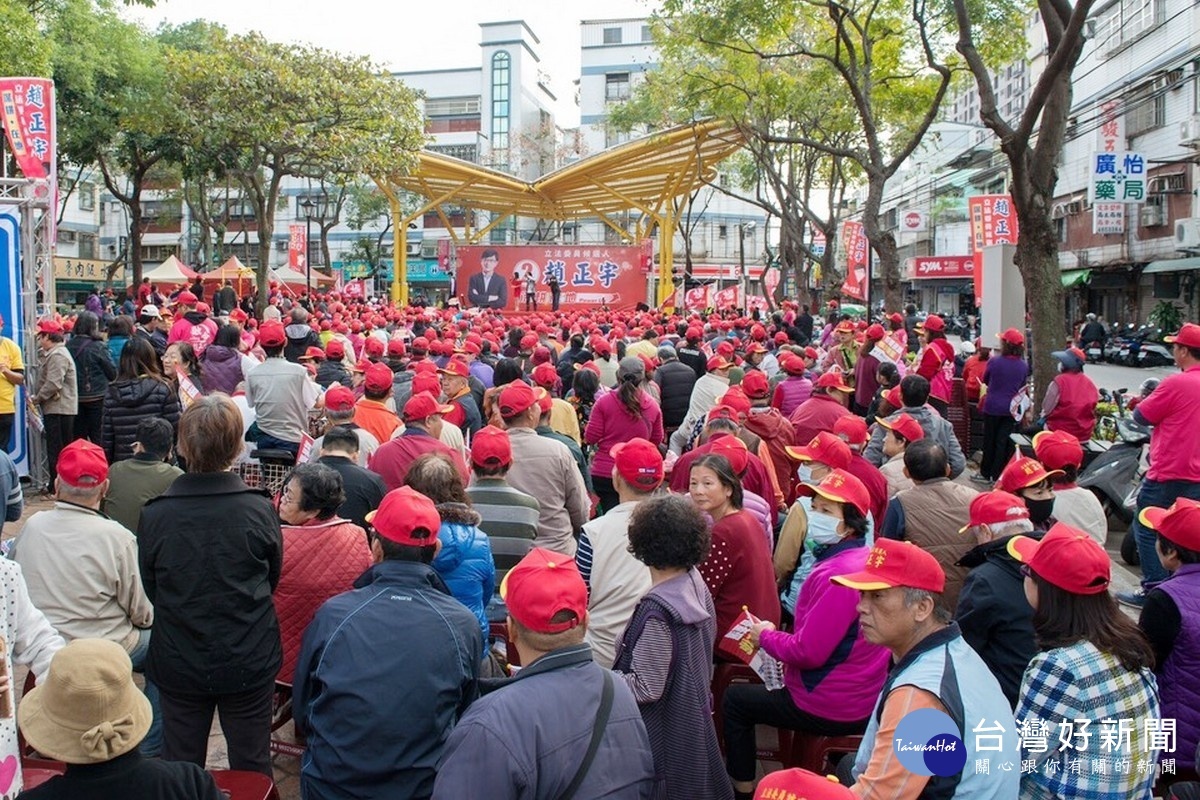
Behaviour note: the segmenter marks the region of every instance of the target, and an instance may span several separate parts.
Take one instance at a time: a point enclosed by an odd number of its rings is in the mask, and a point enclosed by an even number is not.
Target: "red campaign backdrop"
[[[843,224],[842,235],[844,248],[847,255],[846,276],[841,290],[843,294],[856,299],[865,301],[867,296],[867,286],[869,278],[868,267],[867,239],[863,223],[854,221],[848,221]]]
[[[972,256],[976,306],[982,305],[982,248],[998,244],[1016,244],[1019,236],[1018,218],[1010,195],[978,195],[968,198],[971,235],[969,241]]]
[[[480,261],[484,250],[495,249],[500,257],[496,272],[508,285],[508,299],[505,309],[511,311],[524,310],[524,289],[522,283],[514,283],[514,278],[524,279],[531,270],[536,280],[536,296],[539,311],[551,309],[551,294],[546,282],[551,275],[557,276],[560,286],[560,309],[595,309],[603,305],[613,309],[632,309],[645,299],[649,249],[648,242],[640,246],[581,245],[568,247],[556,245],[514,246],[471,245],[457,247],[458,270],[456,285],[465,302],[471,276],[480,272]]]

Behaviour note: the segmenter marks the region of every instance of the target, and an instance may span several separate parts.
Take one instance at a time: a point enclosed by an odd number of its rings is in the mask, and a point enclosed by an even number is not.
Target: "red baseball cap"
[[[466,361],[459,358],[451,358],[444,367],[438,370],[439,373],[458,377],[468,377],[470,374],[469,366]]]
[[[899,409],[904,407],[901,390],[899,386],[895,386],[884,393],[883,398],[892,408]]]
[[[61,450],[57,464],[57,476],[71,487],[94,487],[104,482],[108,475],[108,463],[103,448],[85,439],[77,439]]]
[[[332,339],[326,344],[325,353],[328,359],[340,360],[345,357],[345,351],[344,344],[339,339]]]
[[[868,438],[868,428],[864,419],[856,415],[845,415],[838,418],[833,427],[834,434],[850,445],[860,445],[865,444]]]
[[[866,329],[865,334],[866,339],[873,341],[880,341],[885,337],[886,333],[882,325],[877,323],[871,325]]]
[[[935,315],[928,315],[925,320],[917,325],[918,330],[924,329],[939,332],[945,331],[945,323],[942,317]]]
[[[847,443],[834,434],[826,431],[820,431],[806,446],[785,446],[785,450],[788,456],[794,460],[824,464],[833,469],[845,469],[851,463],[852,454]]]
[[[1002,342],[1016,346],[1024,345],[1025,340],[1024,334],[1015,328],[1010,328],[996,335]]]
[[[527,629],[540,633],[553,634],[572,629],[583,623],[587,615],[587,588],[577,567],[574,558],[536,546],[514,567],[506,574],[500,585],[500,595],[506,602],[509,615]],[[570,612],[574,617],[557,623],[553,618],[563,612]]]
[[[538,386],[533,388],[539,408],[542,414],[550,413],[553,405],[553,399],[550,393],[544,387]]]
[[[749,466],[749,452],[745,443],[735,435],[725,434],[713,439],[709,454],[723,456],[728,460],[735,475],[741,476]]]
[[[337,412],[345,412],[355,407],[356,399],[353,390],[342,386],[335,386],[327,390],[324,397],[326,409]]]
[[[510,440],[507,431],[491,425],[486,425],[476,432],[471,442],[471,457],[473,464],[482,467],[506,466],[512,464],[512,453]]]
[[[740,423],[738,412],[734,409],[728,406],[721,405],[717,405],[709,411],[706,417],[706,422],[711,422],[717,419],[727,419],[736,423]]]
[[[268,321],[263,323],[259,328],[259,341],[265,347],[276,347],[284,345],[287,341],[287,337],[285,329],[282,323],[278,321]]]
[[[768,353],[767,347],[758,342],[754,341],[745,348],[745,352],[747,355],[754,354]]]
[[[960,529],[960,533],[965,533],[972,527],[984,525],[992,525],[1016,520],[1029,519],[1029,510],[1022,499],[1008,492],[997,490],[976,494],[969,506],[969,524]]]
[[[350,369],[351,372],[365,373],[367,369],[373,363],[364,358],[358,360]]]
[[[837,325],[833,330],[838,333],[853,333],[855,330],[854,324],[848,320],[843,320],[837,324]]]
[[[367,367],[365,374],[365,387],[372,392],[384,392],[393,386],[394,375],[392,371],[386,364],[380,363],[374,363]]]
[[[229,314],[230,321],[239,322],[239,323],[247,321],[249,317],[247,313],[239,307],[232,310]]]
[[[403,340],[398,338],[391,338],[386,345],[386,354],[391,357],[404,357],[406,350],[405,345]]]
[[[507,418],[514,417],[526,411],[538,401],[537,395],[532,387],[519,379],[504,386],[499,395],[498,406],[502,417]]]
[[[893,312],[888,317],[889,321],[898,324],[904,324],[904,317],[898,312]]]
[[[716,371],[729,368],[732,364],[720,355],[716,355],[709,358],[706,365],[708,372]]]
[[[538,365],[531,371],[531,377],[535,383],[545,388],[552,389],[558,379],[557,372],[551,363],[547,362]]]
[[[384,342],[373,336],[369,336],[364,343],[364,353],[368,356],[373,356],[378,357],[384,355],[386,347]]]
[[[1191,348],[1200,348],[1200,325],[1192,323],[1185,323],[1177,333],[1170,335],[1164,337],[1164,341],[1170,344],[1178,344],[1184,347]]]
[[[305,353],[297,360],[325,360],[326,354],[324,350],[319,347],[313,346],[307,347]]]
[[[1064,431],[1041,431],[1033,437],[1032,442],[1037,460],[1047,467],[1053,469],[1060,469],[1066,466],[1073,466],[1077,468],[1082,464],[1083,456],[1082,446],[1077,437]]]
[[[815,388],[824,388],[849,393],[855,391],[843,382],[841,373],[833,370],[830,370],[820,375],[815,383]]]
[[[367,514],[365,518],[376,534],[397,544],[424,547],[436,543],[441,523],[439,514],[432,500],[406,485],[388,492],[376,510]]]
[[[820,352],[815,348],[807,345],[804,349],[804,358],[815,360],[820,359]]]
[[[693,326],[686,329],[684,338],[686,340],[693,341],[701,339],[703,336],[703,332],[701,328]]]
[[[781,367],[788,375],[803,375],[806,370],[806,366],[802,358],[791,352],[785,351],[779,356],[778,360]]]
[[[531,350],[538,345],[538,337],[534,334],[526,334],[520,341],[520,350]]]
[[[912,542],[889,539],[877,539],[869,552],[864,570],[856,573],[830,577],[833,583],[861,591],[873,591],[896,587],[908,587],[940,594],[945,590],[945,575],[944,570],[933,555]]]
[[[719,404],[733,409],[743,417],[749,414],[752,406],[749,398],[744,390],[739,386],[733,386],[719,399]]]
[[[428,392],[436,398],[442,394],[442,389],[440,379],[436,373],[420,372],[415,374],[411,382],[411,393],[415,394],[423,392]]]
[[[1093,595],[1107,591],[1111,577],[1111,563],[1108,555],[1102,547],[1086,533],[1059,521],[1049,529],[1040,541],[1026,536],[1014,536],[1008,541],[1007,550],[1018,561],[1027,565],[1035,573],[1052,584],[1072,594]]]
[[[55,319],[42,319],[37,322],[36,330],[38,334],[62,334],[64,331],[64,327],[61,322]]]
[[[823,776],[810,771],[798,768],[780,770],[766,775],[759,783],[755,791],[754,800],[856,800],[856,795],[848,788],[841,785],[835,776]]]
[[[176,303],[182,305],[188,305],[195,306],[198,302],[196,295],[189,291],[185,290],[176,295]]]
[[[1049,478],[1063,474],[1061,470],[1046,470],[1045,466],[1035,459],[1024,457],[1016,457],[1005,467],[996,483],[995,488],[1015,494],[1022,490],[1040,483]]]
[[[429,340],[423,336],[417,336],[411,343],[411,348],[414,354],[424,355],[428,352],[430,345]]]
[[[442,414],[449,413],[453,408],[448,405],[442,405],[431,392],[417,392],[406,401],[403,410],[403,417],[405,421],[415,421],[425,419],[435,414]]]
[[[909,443],[920,440],[924,438],[924,430],[918,421],[907,413],[902,413],[894,419],[877,418],[878,424],[885,429],[889,430]]]
[[[745,395],[751,399],[759,399],[767,397],[770,393],[769,381],[765,373],[758,370],[749,370],[744,376],[740,385]]]
[[[644,438],[637,437],[614,445],[610,451],[615,463],[616,470],[627,483],[639,491],[649,492],[661,485],[664,477],[664,460],[657,447]]]
[[[1200,501],[1179,497],[1169,508],[1149,507],[1143,509],[1139,515],[1139,519],[1146,527],[1156,531],[1174,544],[1193,551],[1200,551]]]
[[[870,494],[860,479],[841,468],[835,468],[817,484],[800,484],[797,488],[797,493],[806,496],[818,495],[834,502],[853,505],[865,516],[870,510]]]

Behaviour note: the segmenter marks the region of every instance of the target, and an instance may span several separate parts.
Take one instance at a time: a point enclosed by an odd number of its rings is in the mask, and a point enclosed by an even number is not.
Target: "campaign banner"
[[[742,307],[742,291],[740,286],[736,285],[732,285],[715,292],[712,296],[712,306],[719,310],[738,308]]]
[[[470,245],[457,247],[459,292],[465,286],[465,306],[514,311],[525,310],[525,284],[528,277],[533,277],[535,301],[538,309],[550,309],[552,300],[548,281],[554,276],[560,287],[560,309],[632,309],[646,298],[646,276],[643,271],[644,251],[643,246],[561,246],[557,245],[515,246]]]
[[[688,290],[684,293],[684,304],[686,309],[704,309],[709,307],[710,303],[710,291],[711,287],[708,285],[701,285]]]
[[[781,270],[777,267],[769,267],[764,272],[762,278],[762,282],[764,293],[767,297],[773,297],[775,292],[781,281]]]
[[[289,228],[288,249],[288,263],[290,268],[299,272],[303,272],[307,259],[307,247],[306,224],[290,224]]]
[[[907,280],[972,278],[974,273],[974,256],[966,256],[937,256],[915,257],[906,259],[906,276]]]
[[[5,133],[18,168],[26,178],[45,179],[55,175],[55,122],[53,81],[47,79],[11,77],[0,79],[0,103],[3,109]]]
[[[982,248],[998,244],[1016,244],[1019,236],[1019,227],[1017,215],[1011,197],[1007,195],[978,195],[968,198],[970,227],[969,248],[974,259],[973,265],[975,302],[977,306],[982,304]]]
[[[841,289],[842,294],[860,300],[866,300],[869,278],[868,255],[867,251],[868,243],[863,223],[855,221],[843,222],[842,241],[846,256],[846,264],[845,279]]]

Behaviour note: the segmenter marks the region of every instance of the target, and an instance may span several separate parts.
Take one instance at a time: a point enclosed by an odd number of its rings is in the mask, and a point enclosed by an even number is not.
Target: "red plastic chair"
[[[292,702],[292,685],[276,681],[273,701],[273,711],[270,732],[270,753],[299,758],[305,753],[306,745],[304,737],[292,726],[292,740],[280,738],[279,731],[290,722],[294,722]]]
[[[273,780],[262,773],[245,771],[223,770],[211,770],[210,772],[221,792],[231,800],[280,800],[280,796]]]
[[[23,757],[21,761],[24,786],[23,792],[41,785],[50,779],[65,772],[66,766],[63,762],[48,760],[28,758]]]
[[[833,756],[857,752],[863,738],[863,735],[831,736],[821,736],[789,732],[791,740],[791,747],[785,750],[788,759],[783,766],[790,768],[795,767],[806,769],[819,774],[833,774],[837,765]]]
[[[761,684],[762,680],[748,665],[740,663],[723,662],[716,664],[711,689],[713,701],[713,718],[720,750],[725,753],[725,745],[723,737],[723,697],[728,687],[735,684]],[[757,759],[783,763],[783,753],[787,753],[791,743],[791,732],[780,729],[779,734],[779,744],[777,749],[765,748],[756,748]]]

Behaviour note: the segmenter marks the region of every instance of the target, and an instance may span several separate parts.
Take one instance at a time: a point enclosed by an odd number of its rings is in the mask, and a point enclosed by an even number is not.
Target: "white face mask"
[[[821,512],[813,511],[808,514],[808,522],[807,539],[817,545],[827,545],[837,543],[842,537],[838,530],[842,522],[831,515]]]
[[[801,483],[808,483],[812,481],[812,470],[809,464],[805,463],[800,465],[797,469],[797,475]]]

